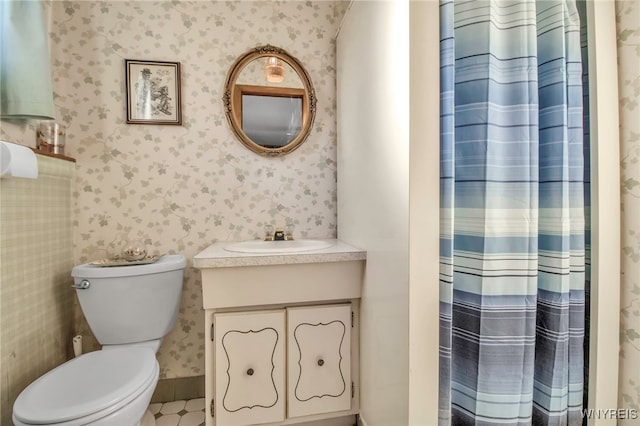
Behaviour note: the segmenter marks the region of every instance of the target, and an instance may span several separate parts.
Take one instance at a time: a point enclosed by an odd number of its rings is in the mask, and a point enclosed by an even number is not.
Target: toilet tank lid
[[[163,255],[155,262],[150,264],[106,267],[87,263],[75,266],[72,270],[71,275],[75,278],[107,278],[153,274],[182,269],[186,268],[186,260],[183,254],[177,254],[175,255]]]

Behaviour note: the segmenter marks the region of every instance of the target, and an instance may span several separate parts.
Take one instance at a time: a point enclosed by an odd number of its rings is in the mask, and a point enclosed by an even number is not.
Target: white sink
[[[320,250],[328,248],[332,246],[334,242],[322,240],[305,239],[301,240],[281,241],[267,241],[255,240],[233,243],[224,247],[224,250],[231,252],[262,254],[281,254],[307,252]]]

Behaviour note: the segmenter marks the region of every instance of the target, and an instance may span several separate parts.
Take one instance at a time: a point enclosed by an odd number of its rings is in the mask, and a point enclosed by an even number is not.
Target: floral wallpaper
[[[638,120],[640,108],[640,4],[637,0],[616,0],[616,10],[619,75],[620,136],[621,172],[622,229],[621,240],[622,248],[621,271],[621,299],[619,399],[619,408],[640,410],[640,213],[640,126]],[[629,425],[638,421],[628,419]]]
[[[188,260],[181,307],[175,328],[165,339],[158,353],[162,379],[204,375],[204,316],[202,308],[200,272],[190,262],[194,255],[216,241],[241,240],[262,237],[265,224],[294,225],[294,236],[328,238],[336,236],[336,199],[335,36],[348,2],[336,1],[253,1],[232,2],[188,1],[54,1],[45,3],[52,15],[51,48],[53,81],[58,119],[67,126],[66,154],[78,159],[74,197],[74,238],[76,263],[85,262],[117,254],[128,239],[142,240],[152,253],[183,253]],[[283,158],[265,158],[252,153],[236,140],[226,121],[221,100],[226,73],[237,57],[251,48],[264,43],[282,47],[304,64],[315,86],[318,108],[312,134],[298,150]],[[125,59],[181,62],[182,126],[136,125],[125,124]],[[91,334],[79,310],[76,315],[79,332],[86,336]]]

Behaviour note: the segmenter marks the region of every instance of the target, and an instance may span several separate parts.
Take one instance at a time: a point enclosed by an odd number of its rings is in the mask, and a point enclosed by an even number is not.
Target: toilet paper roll
[[[73,343],[73,346],[74,354],[76,357],[82,354],[82,337],[81,335],[77,335],[72,339]]]
[[[0,141],[0,177],[4,178],[9,177],[16,177],[37,179],[38,175],[38,161],[34,152],[28,147],[4,141]]]

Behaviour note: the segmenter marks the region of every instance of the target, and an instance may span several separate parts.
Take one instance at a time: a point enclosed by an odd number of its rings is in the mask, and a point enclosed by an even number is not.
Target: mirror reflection
[[[293,141],[299,135],[302,125],[302,96],[294,97],[242,94],[242,129],[253,141],[262,146],[272,148],[285,146]]]
[[[228,73],[224,98],[226,115],[232,129],[241,142],[248,148],[262,155],[275,156],[287,154],[297,148],[307,137],[310,131],[315,113],[315,94],[307,73],[299,62],[282,49],[267,45],[250,50],[236,60]]]
[[[273,56],[265,56],[253,60],[245,65],[237,76],[236,84],[245,85],[254,85],[272,87],[286,87],[303,89],[304,85],[297,73],[288,63]]]

